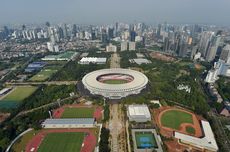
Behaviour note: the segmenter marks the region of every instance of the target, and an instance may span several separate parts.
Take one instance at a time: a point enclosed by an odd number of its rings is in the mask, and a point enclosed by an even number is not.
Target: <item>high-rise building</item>
[[[201,52],[202,56],[203,56],[205,57],[208,50],[211,44],[212,37],[214,36],[214,32],[208,31],[206,31],[202,33],[201,36],[201,37],[199,45],[199,51]]]
[[[108,36],[109,40],[110,40],[114,38],[114,28],[109,28],[108,31]]]
[[[102,43],[106,44],[108,41],[106,30],[107,29],[102,29],[101,39]]]
[[[131,42],[135,42],[136,32],[134,31],[130,31],[130,40]]]
[[[134,42],[129,42],[129,50],[131,51],[135,51],[136,49],[136,43]]]
[[[230,44],[227,44],[223,49],[220,56],[220,59],[226,62],[228,62],[228,61],[230,57]]]
[[[125,51],[128,50],[128,42],[126,41],[122,42],[121,43],[121,51]]]

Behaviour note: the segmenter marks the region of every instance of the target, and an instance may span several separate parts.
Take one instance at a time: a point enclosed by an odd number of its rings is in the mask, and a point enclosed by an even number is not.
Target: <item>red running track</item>
[[[97,138],[91,130],[87,129],[52,129],[48,130],[43,130],[33,137],[33,138],[26,146],[26,152],[31,152],[32,148],[33,150],[33,152],[37,152],[40,144],[41,144],[45,136],[49,133],[55,133],[60,132],[58,133],[67,132],[83,132],[88,134],[89,135],[85,136],[83,143],[84,143],[84,146],[82,147],[80,152],[93,152],[95,148],[97,140]]]

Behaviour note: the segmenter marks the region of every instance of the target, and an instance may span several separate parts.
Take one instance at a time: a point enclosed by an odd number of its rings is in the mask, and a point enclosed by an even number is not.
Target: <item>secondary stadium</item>
[[[138,94],[144,89],[145,89],[148,82],[148,78],[143,74],[140,72],[129,69],[126,69],[117,68],[113,69],[105,69],[94,71],[90,73],[89,73],[83,77],[82,82],[84,86],[91,94],[96,95],[100,95],[106,98],[111,99],[120,99],[124,97],[126,97],[130,95]]]

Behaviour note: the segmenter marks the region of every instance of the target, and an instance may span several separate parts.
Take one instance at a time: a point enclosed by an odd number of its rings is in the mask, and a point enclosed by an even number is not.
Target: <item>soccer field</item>
[[[181,124],[186,123],[194,124],[193,123],[193,121],[192,114],[182,111],[178,110],[170,110],[165,112],[164,112],[161,117],[161,121],[160,119],[162,125],[166,127],[174,129],[179,130]]]
[[[103,82],[103,83],[110,84],[122,84],[127,83],[127,80],[106,80],[104,81]]]
[[[19,86],[15,88],[14,88],[12,92],[10,92],[5,98],[4,97],[2,101],[7,101],[18,102],[22,101],[26,98],[30,96],[37,88],[38,87],[30,86]]]
[[[84,138],[84,133],[78,132],[67,132],[63,133],[49,133],[44,139],[39,147],[38,152],[80,152],[81,148]]]
[[[78,107],[80,108],[65,108],[65,109],[61,117],[62,118],[93,118],[94,108],[84,108]]]
[[[58,68],[46,68],[42,70],[38,73],[29,79],[31,81],[44,81],[51,77],[52,75],[58,71]]]

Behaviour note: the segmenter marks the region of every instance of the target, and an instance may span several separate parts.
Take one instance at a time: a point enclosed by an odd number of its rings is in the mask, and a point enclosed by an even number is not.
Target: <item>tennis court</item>
[[[136,144],[138,149],[147,149],[154,148],[158,148],[156,141],[156,140],[153,133],[149,132],[135,132]]]

